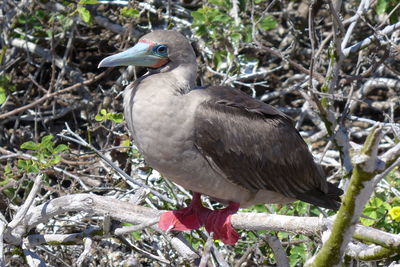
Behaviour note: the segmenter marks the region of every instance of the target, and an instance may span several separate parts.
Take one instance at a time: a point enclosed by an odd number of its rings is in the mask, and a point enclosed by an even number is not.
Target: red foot
[[[180,231],[197,229],[204,225],[208,233],[214,232],[214,239],[218,239],[229,245],[233,245],[237,242],[239,235],[232,226],[230,220],[231,215],[235,213],[239,208],[239,203],[231,202],[227,208],[213,211],[202,206],[200,195],[199,193],[194,193],[192,202],[188,207],[178,210],[165,212],[161,216],[158,225],[163,231],[174,230]]]
[[[188,207],[178,210],[170,211],[166,212],[161,215],[160,220],[158,224],[159,228],[165,231],[172,230],[182,231],[187,230],[192,230],[197,229],[204,225],[206,221],[208,216],[212,211],[202,206],[201,201],[201,195],[198,193],[194,193],[192,201]]]
[[[222,241],[226,244],[230,245],[234,245],[239,239],[239,235],[231,225],[231,215],[237,212],[239,208],[239,203],[230,202],[229,206],[223,209],[212,211],[208,217],[205,226],[206,229],[209,233],[214,232],[214,238]]]

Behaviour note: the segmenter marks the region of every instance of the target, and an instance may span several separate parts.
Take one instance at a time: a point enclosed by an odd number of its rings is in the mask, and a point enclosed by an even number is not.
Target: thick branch
[[[156,210],[136,205],[112,198],[90,194],[74,194],[60,197],[49,201],[41,205],[31,208],[20,224],[18,233],[21,237],[34,227],[40,223],[45,223],[55,216],[64,214],[70,212],[86,212],[91,214],[104,215],[110,216],[112,219],[136,225],[145,225],[150,226],[155,224],[163,211]],[[330,224],[328,219],[313,217],[300,217],[261,213],[239,213],[232,216],[231,220],[232,224],[236,229],[281,231],[307,235],[318,235],[323,231],[327,229]],[[368,227],[357,225],[355,231],[354,235],[357,239],[377,244],[384,247],[391,248],[400,246],[400,236],[388,233]],[[57,235],[45,236],[39,235],[28,238],[29,243],[33,245],[56,239],[63,243],[68,241],[75,242],[82,239],[85,235],[85,234]],[[4,239],[9,243],[13,243],[12,240]]]
[[[375,176],[377,157],[378,145],[382,136],[382,126],[376,126],[372,131],[365,142],[360,154],[353,158],[354,164],[355,165],[352,176],[341,206],[333,225],[330,237],[317,254],[308,264],[311,266],[340,266],[342,258],[354,232],[355,228],[364,206],[370,197],[374,189],[373,177]]]

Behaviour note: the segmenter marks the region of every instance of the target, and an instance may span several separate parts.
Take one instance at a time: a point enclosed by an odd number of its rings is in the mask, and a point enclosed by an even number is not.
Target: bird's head
[[[196,61],[195,54],[192,47],[187,39],[181,34],[179,32],[167,30],[157,30],[147,34],[140,38],[138,42],[135,46],[117,54],[105,58],[99,63],[98,67],[129,66],[127,65],[141,66],[158,69],[172,62],[176,64],[189,63],[195,63]]]

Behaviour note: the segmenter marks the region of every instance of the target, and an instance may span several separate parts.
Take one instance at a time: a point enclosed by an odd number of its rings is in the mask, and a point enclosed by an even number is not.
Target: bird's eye
[[[158,45],[156,46],[155,46],[153,50],[157,55],[162,56],[167,56],[168,51],[168,47],[165,45]]]

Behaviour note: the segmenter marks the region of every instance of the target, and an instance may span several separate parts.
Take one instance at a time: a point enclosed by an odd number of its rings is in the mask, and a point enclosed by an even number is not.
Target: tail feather
[[[344,194],[343,193],[343,190],[328,182],[328,191],[329,192],[325,193],[318,189],[314,189],[306,192],[300,195],[296,196],[296,198],[302,201],[322,207],[334,210],[338,210],[340,206],[341,202],[340,195]]]

